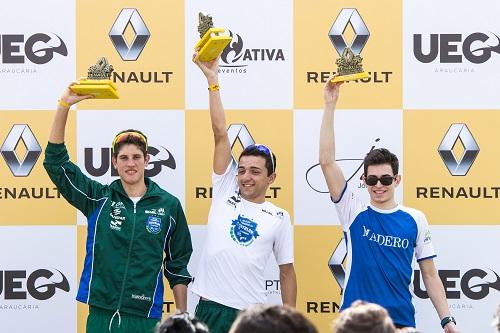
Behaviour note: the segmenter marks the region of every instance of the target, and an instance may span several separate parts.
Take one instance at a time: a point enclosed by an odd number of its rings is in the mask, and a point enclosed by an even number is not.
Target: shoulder
[[[400,210],[404,213],[408,214],[417,225],[427,224],[427,220],[425,214],[421,211],[417,209],[409,207],[404,206],[400,206]]]
[[[148,192],[149,192],[153,195],[161,197],[162,200],[164,200],[175,203],[180,205],[180,201],[177,197],[158,185],[157,183],[150,179],[148,181]]]
[[[288,212],[286,210],[279,207],[268,201],[266,201],[266,209],[270,211],[274,217],[278,218],[280,220],[286,221],[290,221],[290,216]]]

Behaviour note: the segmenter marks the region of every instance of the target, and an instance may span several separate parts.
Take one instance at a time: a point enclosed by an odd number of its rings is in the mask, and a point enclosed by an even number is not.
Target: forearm
[[[49,142],[58,144],[59,143],[63,143],[65,138],[65,130],[69,109],[69,108],[62,105],[58,102],[57,110],[53,120],[52,128],[49,137]]]
[[[296,307],[297,291],[297,284],[296,275],[292,265],[292,268],[285,271],[280,271],[281,298],[284,305],[287,305],[292,307]]]
[[[226,135],[226,122],[224,110],[219,90],[209,90],[209,106],[211,122],[215,138]],[[207,82],[209,86],[218,85],[218,76],[207,76]]]
[[[175,304],[177,309],[182,312],[186,312],[187,310],[187,286],[183,284],[178,284],[173,287],[173,293]]]
[[[446,296],[442,282],[437,274],[430,274],[423,277],[425,287],[433,305],[434,305],[440,319],[444,318],[442,317],[450,316],[450,312],[448,306]]]
[[[334,105],[325,105],[323,113],[322,121],[320,131],[319,156],[319,161],[321,165],[326,165],[331,164],[335,162],[335,142],[333,120],[334,122]]]

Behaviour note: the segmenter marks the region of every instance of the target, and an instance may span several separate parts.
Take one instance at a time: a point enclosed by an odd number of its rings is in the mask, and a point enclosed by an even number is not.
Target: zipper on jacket
[[[132,251],[132,247],[134,239],[135,234],[136,214],[136,203],[134,203],[134,211],[133,226],[132,231],[129,248],[126,265],[124,274],[120,296],[117,309],[118,310],[121,308],[123,297],[124,290],[127,277],[130,260],[130,256]]]

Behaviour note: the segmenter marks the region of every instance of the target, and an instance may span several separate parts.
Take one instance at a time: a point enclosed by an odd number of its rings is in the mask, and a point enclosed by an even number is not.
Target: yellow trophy
[[[199,20],[198,31],[200,34],[200,39],[195,46],[195,50],[199,50],[198,53],[197,59],[204,62],[213,60],[217,58],[231,41],[232,39],[230,36],[221,34],[226,30],[223,28],[214,28],[212,18],[209,14],[205,15],[200,12],[199,15]]]
[[[355,55],[350,47],[345,47],[340,59],[335,60],[338,67],[337,74],[338,72],[338,76],[331,80],[331,82],[342,82],[361,79],[370,77],[368,73],[363,71],[362,64],[362,59],[360,55]]]
[[[96,99],[117,99],[119,98],[116,87],[110,78],[113,71],[113,66],[109,64],[105,57],[101,57],[95,65],[89,67],[87,79],[80,79],[77,84],[71,86],[71,90],[76,93],[82,95],[94,95]]]

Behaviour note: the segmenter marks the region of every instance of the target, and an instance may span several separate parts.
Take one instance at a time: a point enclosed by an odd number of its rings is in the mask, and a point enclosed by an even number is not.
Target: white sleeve
[[[212,197],[217,198],[233,194],[238,185],[237,184],[237,164],[231,158],[231,161],[223,174],[219,175],[212,171]]]
[[[417,224],[417,228],[418,230],[415,249],[415,256],[418,262],[419,261],[430,258],[436,257],[436,255],[432,244],[432,240],[431,233],[427,220],[425,216],[421,211],[416,211],[419,212],[415,216]]]
[[[283,218],[278,228],[276,237],[275,241],[273,245],[273,252],[276,259],[277,264],[280,265],[292,263],[294,262],[294,254],[293,231],[293,227],[291,223],[289,214],[285,211],[281,211],[283,212]]]
[[[353,191],[350,184],[347,181],[345,187],[340,197],[337,201],[333,201],[335,205],[339,219],[344,231],[347,231],[355,218],[359,212],[363,210],[366,206]]]

